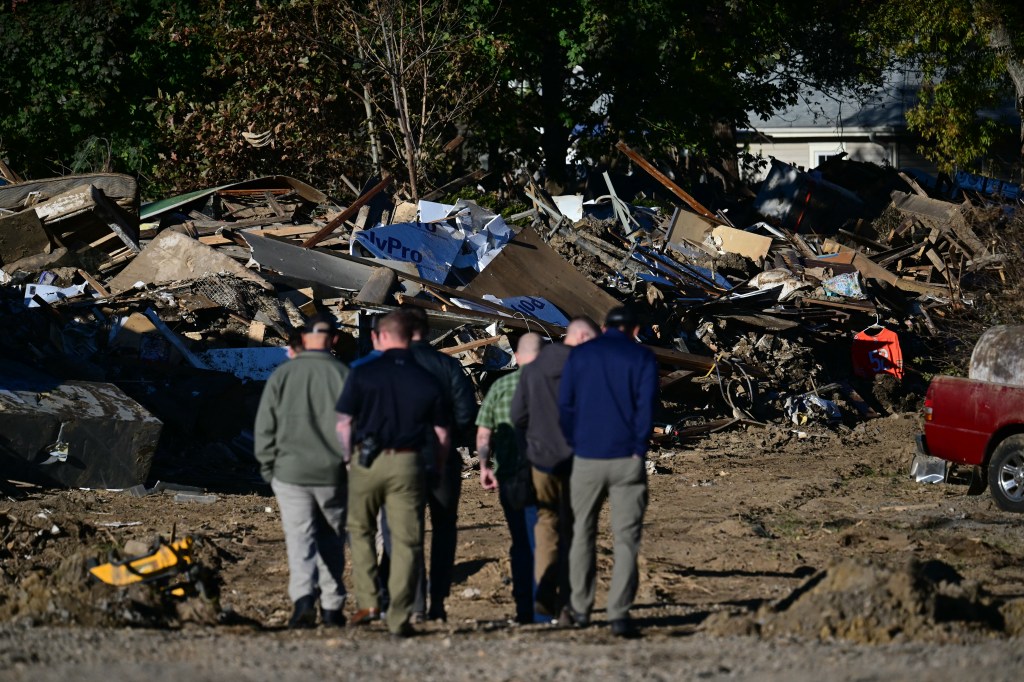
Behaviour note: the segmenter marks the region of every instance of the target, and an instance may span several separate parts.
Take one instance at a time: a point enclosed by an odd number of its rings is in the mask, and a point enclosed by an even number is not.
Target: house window
[[[811,144],[807,147],[809,152],[808,165],[809,170],[815,168],[833,157],[842,153],[846,150],[843,144],[834,142],[825,144]]]

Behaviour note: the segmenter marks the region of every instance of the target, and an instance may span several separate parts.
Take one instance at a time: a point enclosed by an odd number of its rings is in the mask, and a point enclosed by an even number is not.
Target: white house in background
[[[752,129],[740,131],[740,138],[751,154],[771,157],[805,170],[813,169],[828,158],[844,152],[850,160],[876,163],[901,168],[913,167],[930,174],[937,173],[936,166],[915,152],[920,140],[908,132],[904,113],[915,103],[920,79],[916,73],[894,73],[890,75],[886,87],[864,103],[851,99],[833,99],[816,92],[805,93],[801,104],[790,110],[778,113],[767,120],[757,118],[751,113]],[[760,174],[748,177],[751,182],[763,179],[768,171],[767,166]]]

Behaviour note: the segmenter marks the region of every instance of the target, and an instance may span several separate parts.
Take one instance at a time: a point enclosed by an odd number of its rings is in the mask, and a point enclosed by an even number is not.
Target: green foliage
[[[360,160],[358,109],[342,88],[348,69],[326,53],[320,36],[334,36],[339,28],[327,3],[310,0],[253,3],[209,0],[192,5],[200,11],[169,12],[159,26],[158,36],[168,41],[184,40],[186,45],[210,56],[193,80],[202,84],[201,88],[160,90],[147,106],[159,123],[159,157],[153,170],[157,189],[183,191],[237,179],[274,174],[295,175],[329,191],[339,190],[341,174],[352,173],[361,178],[369,171]],[[252,146],[241,133],[269,134],[266,146]]]
[[[454,204],[461,199],[470,201],[501,215],[507,220],[513,215],[527,210],[528,206],[521,201],[502,196],[494,192],[485,192],[473,187],[464,187],[458,191],[444,196],[439,202],[447,204]]]
[[[339,194],[342,174],[357,182],[380,170],[408,170],[408,185],[436,186],[477,166],[475,157],[486,153],[493,178],[516,166],[543,167],[556,182],[569,182],[563,161],[569,152],[601,169],[625,160],[613,147],[619,138],[655,158],[718,158],[737,164],[732,130],[747,126],[749,112],[765,116],[796,103],[804,88],[845,94],[870,90],[890,62],[913,63],[924,76],[923,96],[907,122],[924,140],[924,153],[947,169],[984,157],[1006,131],[978,114],[1001,104],[1010,93],[1024,98],[1024,72],[1018,44],[1024,34],[1024,9],[1010,0],[938,0],[923,6],[888,0],[868,3],[734,0],[642,0],[626,5],[608,0],[502,2],[498,0],[29,0],[0,6],[0,46],[5,56],[5,78],[0,80],[0,149],[16,171],[27,177],[108,169],[138,175],[149,197],[260,175],[290,174]],[[381,145],[376,168],[371,155],[371,124]],[[264,134],[262,147],[248,143],[242,133]],[[454,152],[444,146],[459,135],[466,139]],[[401,59],[386,56],[392,47],[404,50]]]
[[[890,2],[882,3],[869,25],[871,34],[900,62],[918,68],[924,80],[919,101],[907,114],[908,127],[921,135],[923,142],[918,151],[948,173],[958,167],[974,168],[989,155],[994,144],[1013,133],[1008,127],[985,113],[1013,101],[1024,102],[1024,54],[1020,42],[1024,36],[1024,16],[1019,3],[1002,1],[941,0],[924,5]],[[1009,76],[1019,73],[1016,85]],[[1019,158],[1012,161],[1019,166]]]

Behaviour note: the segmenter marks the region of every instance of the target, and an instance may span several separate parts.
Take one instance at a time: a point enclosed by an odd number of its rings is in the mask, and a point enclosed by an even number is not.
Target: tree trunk
[[[563,66],[565,58],[556,42],[549,41],[544,50],[540,68],[541,98],[541,124],[543,128],[541,139],[541,146],[549,179],[564,188],[567,180],[566,169],[566,159],[568,144],[568,131],[562,122],[561,115],[564,108],[565,84],[566,72]]]
[[[1024,63],[1016,51],[1006,26],[1000,22],[996,22],[989,37],[989,43],[996,50],[1006,56],[1007,71],[1014,85],[1015,91],[1015,103],[1018,114],[1021,118],[1021,128],[1019,132],[1019,139],[1018,160],[1024,162]]]

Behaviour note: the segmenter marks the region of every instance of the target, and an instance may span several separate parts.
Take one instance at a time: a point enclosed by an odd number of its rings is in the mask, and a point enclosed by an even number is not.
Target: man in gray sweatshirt
[[[577,317],[568,325],[564,342],[544,347],[535,360],[521,369],[521,377],[511,404],[511,420],[518,428],[525,429],[527,458],[531,464],[537,503],[537,520],[535,528],[534,576],[536,584],[534,612],[539,617],[553,618],[568,601],[568,550],[571,540],[573,519],[569,502],[569,478],[572,466],[572,450],[566,442],[560,426],[557,400],[562,371],[572,348],[598,336],[601,330],[587,317]]]
[[[346,621],[341,611],[347,595],[343,583],[347,488],[347,477],[341,446],[337,440],[335,405],[350,370],[330,353],[337,336],[331,318],[319,316],[309,320],[301,330],[302,350],[274,371],[263,390],[254,428],[255,452],[264,479],[270,483],[278,502],[285,538],[289,569],[289,595],[295,606],[288,627],[313,627],[316,623],[316,604],[319,596],[322,623],[329,626],[342,626]]]

